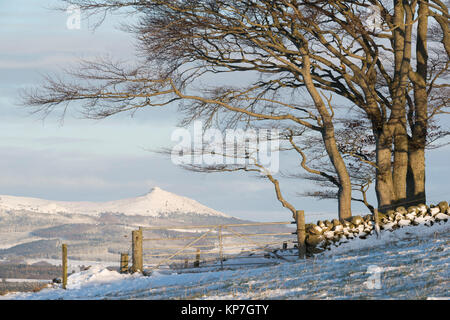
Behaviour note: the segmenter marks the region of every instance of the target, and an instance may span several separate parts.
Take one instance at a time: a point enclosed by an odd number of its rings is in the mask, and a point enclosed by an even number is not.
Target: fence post
[[[128,254],[126,253],[121,253],[120,266],[120,273],[127,273],[128,271]]]
[[[198,249],[197,248],[196,259],[194,262],[194,267],[199,267],[200,263],[200,249]]]
[[[374,208],[374,212],[373,214],[375,230],[377,238],[378,239],[380,239],[381,235],[379,223],[379,212],[377,208]]]
[[[220,250],[219,255],[220,253],[220,258],[221,270],[223,270],[223,243],[222,230],[222,226],[220,226],[219,229],[219,242]]]
[[[139,230],[132,231],[132,272],[143,272],[143,240],[142,229],[140,226]]]
[[[305,258],[306,252],[306,246],[305,241],[306,237],[305,222],[304,211],[302,210],[298,210],[297,209],[296,214],[297,233],[298,249],[298,254],[301,259]]]
[[[67,288],[67,278],[68,274],[67,269],[68,268],[67,261],[67,246],[66,244],[62,244],[62,288],[65,289]]]

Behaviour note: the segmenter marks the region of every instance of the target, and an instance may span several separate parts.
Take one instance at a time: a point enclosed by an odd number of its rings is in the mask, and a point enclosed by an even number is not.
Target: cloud
[[[132,181],[130,182],[125,182],[109,181],[100,177],[88,176],[75,177],[71,176],[71,177],[32,175],[20,176],[16,175],[12,176],[4,175],[0,177],[0,185],[7,185],[12,188],[22,187],[51,186],[55,188],[72,189],[76,188],[91,189],[108,189],[112,190],[119,187],[124,188],[134,188],[142,186],[141,182]]]
[[[0,189],[2,194],[11,194],[18,193],[22,195],[39,196],[52,199],[60,197],[68,198],[72,196],[74,200],[101,200],[109,196],[113,199],[121,196],[119,190],[127,190],[141,193],[143,188],[147,188],[148,184],[151,179],[148,174],[130,171],[128,173],[115,174],[115,170],[123,163],[133,163],[138,167],[142,167],[147,159],[120,157],[112,158],[87,153],[52,151],[43,152],[20,148],[12,148],[4,147],[0,148],[2,156],[0,160]],[[92,194],[89,199],[80,199],[88,193]]]
[[[105,141],[101,139],[91,138],[69,137],[60,137],[50,136],[52,137],[47,137],[37,138],[33,139],[33,143],[36,143],[40,145],[61,145],[85,143],[94,143],[98,144],[104,142],[106,142]]]
[[[6,70],[9,69],[15,70],[16,69],[34,69],[32,70],[47,68],[55,68],[56,65],[64,66],[65,65],[67,66],[76,61],[73,56],[67,55],[58,55],[52,54],[47,56],[41,57],[34,57],[31,59],[22,59],[18,57],[11,58],[7,57],[0,57],[0,69]]]

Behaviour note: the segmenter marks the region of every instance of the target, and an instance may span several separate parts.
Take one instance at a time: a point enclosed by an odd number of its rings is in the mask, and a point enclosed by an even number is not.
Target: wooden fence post
[[[220,226],[219,229],[219,254],[220,258],[221,270],[223,270],[223,243],[222,230],[222,226]]]
[[[67,261],[67,246],[66,244],[62,244],[62,288],[65,289],[67,288],[67,278],[68,274],[67,269],[68,268]]]
[[[132,264],[133,262],[132,268],[132,272],[143,272],[143,241],[142,228],[139,228],[139,230],[132,231]]]
[[[305,241],[306,237],[305,222],[304,211],[302,210],[297,210],[296,213],[297,234],[298,248],[298,254],[301,259],[305,258],[306,252],[306,246]]]
[[[377,238],[378,239],[380,239],[381,235],[379,223],[379,212],[377,208],[374,208],[374,212],[373,216],[374,220],[374,226]]]
[[[120,273],[128,273],[128,254],[126,253],[121,253],[120,268]]]
[[[197,249],[196,258],[196,260],[194,262],[194,267],[199,267],[200,265],[200,249]]]

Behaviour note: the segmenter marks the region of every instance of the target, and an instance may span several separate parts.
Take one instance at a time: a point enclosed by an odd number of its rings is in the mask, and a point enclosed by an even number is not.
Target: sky
[[[132,37],[117,28],[124,17],[109,16],[99,28],[92,30],[92,20],[81,20],[80,29],[68,29],[67,24],[69,13],[52,9],[59,3],[55,0],[20,0],[10,1],[0,0],[0,194],[43,198],[54,200],[81,201],[102,201],[133,197],[147,193],[152,187],[157,186],[174,193],[194,199],[207,206],[239,218],[264,221],[282,221],[291,219],[291,213],[282,207],[276,199],[271,182],[244,174],[209,174],[188,172],[176,166],[167,157],[150,151],[172,145],[171,136],[180,119],[176,113],[176,106],[160,109],[148,109],[137,112],[134,116],[123,114],[99,121],[83,119],[77,112],[72,112],[61,121],[57,114],[44,119],[29,113],[29,109],[20,106],[19,90],[40,84],[43,73],[58,73],[63,68],[74,64],[81,58],[86,59],[107,55],[132,61],[135,53]],[[427,154],[427,179],[428,199],[432,202],[444,200],[450,174],[448,168],[450,150],[448,146]],[[304,209],[307,220],[315,221],[323,212],[336,217],[336,202],[297,197],[296,193],[308,190],[311,186],[304,180],[283,180],[281,186],[284,196],[299,209]],[[353,211],[367,213],[364,208],[356,204]],[[281,167],[289,161],[281,159]]]

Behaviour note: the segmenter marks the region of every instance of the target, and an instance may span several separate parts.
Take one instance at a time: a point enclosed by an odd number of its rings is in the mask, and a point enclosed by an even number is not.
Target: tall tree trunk
[[[408,167],[408,141],[406,111],[407,103],[406,94],[407,96],[407,88],[409,81],[409,73],[411,61],[412,27],[414,15],[413,13],[415,5],[404,1],[394,1],[395,5],[394,10],[394,20],[395,26],[399,28],[394,31],[394,52],[395,72],[393,86],[392,90],[393,94],[391,116],[389,122],[393,129],[394,154],[393,169],[393,182],[395,198],[393,202],[400,205],[406,203],[406,190]]]
[[[375,188],[379,211],[384,212],[391,208],[393,201],[395,201],[395,196],[392,172],[392,143],[391,134],[389,126],[386,123],[379,131],[374,133],[376,138],[376,161],[377,165],[376,174],[376,181]]]
[[[348,219],[352,217],[351,208],[351,187],[346,186],[348,187],[343,187],[339,188],[338,193],[339,218],[340,219]]]
[[[412,74],[412,79],[414,86],[414,118],[410,119],[411,131],[411,138],[409,142],[409,158],[407,192],[408,199],[412,204],[426,203],[425,182],[425,150],[428,121],[428,104],[427,81],[427,67],[428,57],[427,42],[428,20],[428,0],[419,1],[417,32],[416,51],[416,57],[417,61],[416,72]]]
[[[335,135],[335,129],[333,123],[333,113],[329,112],[319,92],[312,81],[311,72],[311,62],[307,50],[303,47],[300,51],[303,57],[303,61],[302,76],[306,87],[313,101],[316,108],[320,115],[322,124],[322,128],[321,132],[327,154],[335,170],[338,177],[340,186],[338,192],[339,218],[342,219],[347,219],[351,217],[351,199],[352,187],[350,177],[345,163],[339,151]]]
[[[394,151],[393,172],[392,176],[393,180],[393,185],[395,198],[393,202],[401,204],[406,202],[406,184],[408,168],[408,138],[406,130],[406,124],[402,121],[399,120],[394,129]]]
[[[425,150],[422,148],[415,148],[417,149],[410,148],[408,155],[409,157],[408,161],[409,163],[408,168],[407,191],[407,197],[408,205],[416,205],[420,203],[426,203],[425,182]]]
[[[352,216],[351,209],[351,194],[352,190],[350,177],[344,161],[337,147],[336,141],[334,133],[334,127],[330,120],[330,122],[324,125],[324,129],[322,133],[323,140],[325,144],[326,151],[334,167],[338,177],[340,185],[338,192],[339,218],[342,219],[347,219]]]

